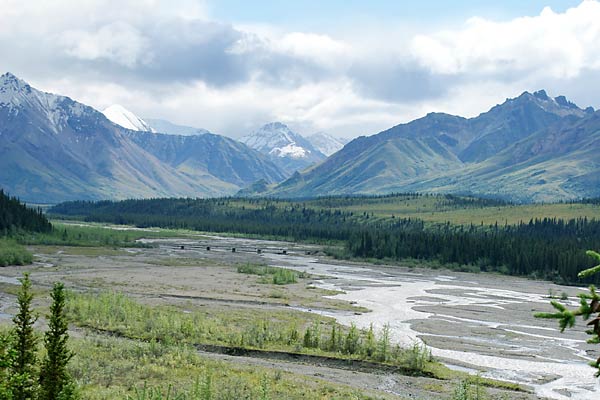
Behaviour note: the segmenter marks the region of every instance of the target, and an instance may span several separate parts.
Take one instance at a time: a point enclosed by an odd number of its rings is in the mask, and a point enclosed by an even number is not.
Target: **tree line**
[[[449,265],[468,266],[470,271],[492,271],[565,283],[580,283],[577,273],[579,269],[589,267],[590,259],[584,254],[587,249],[600,247],[600,221],[583,219],[564,220],[553,218],[537,219],[515,225],[472,225],[434,224],[411,218],[378,219],[368,212],[356,212],[310,207],[315,204],[351,203],[363,198],[333,197],[306,202],[294,202],[266,199],[160,199],[92,202],[80,201],[65,203],[54,207],[51,212],[59,215],[93,221],[135,225],[141,227],[182,228],[203,231],[265,235],[301,240],[336,240],[345,242],[345,256],[399,260],[408,258],[437,261]],[[467,207],[497,204],[490,200],[472,201],[449,195],[441,198],[443,202],[456,202]],[[366,198],[376,200],[383,197]]]
[[[179,229],[188,229],[200,231],[225,232],[283,237],[299,240],[311,239],[342,240],[348,238],[352,229],[357,229],[361,224],[354,218],[354,213],[337,210],[314,209],[299,203],[280,203],[276,201],[266,200],[254,204],[249,202],[245,205],[231,205],[237,199],[145,199],[147,200],[103,201],[98,202],[78,201],[59,204],[50,210],[52,214],[67,217],[79,217],[87,221],[92,221],[134,225],[138,227],[157,227]]]
[[[354,257],[375,258],[436,260],[443,264],[469,265],[480,271],[494,271],[517,276],[527,276],[538,279],[546,279],[561,283],[573,284],[583,282],[577,275],[581,268],[590,268],[593,262],[586,254],[586,248],[600,248],[600,221],[583,218],[567,220],[552,218],[543,218],[515,225],[467,226],[456,226],[445,224],[426,227],[422,222],[401,220],[385,229],[378,227],[367,227],[352,233],[346,244],[347,249]],[[587,278],[587,282],[599,278]]]
[[[36,209],[30,208],[20,202],[18,198],[9,196],[0,188],[0,236],[6,236],[21,230],[37,232],[51,232],[52,226],[40,208]]]

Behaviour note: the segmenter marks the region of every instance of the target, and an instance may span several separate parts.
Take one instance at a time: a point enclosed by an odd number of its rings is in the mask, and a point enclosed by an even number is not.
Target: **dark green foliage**
[[[262,276],[261,283],[270,283],[278,285],[284,285],[298,282],[298,278],[308,278],[310,275],[304,272],[300,272],[289,269],[258,264],[245,263],[247,264],[242,264],[237,267],[237,271],[240,273]]]
[[[13,398],[17,400],[26,400],[34,398],[37,390],[37,384],[36,380],[37,372],[36,361],[37,339],[34,332],[33,325],[37,319],[34,315],[31,306],[33,296],[31,292],[31,283],[28,274],[25,274],[21,280],[21,287],[17,297],[17,301],[19,310],[13,319],[14,327],[14,348],[15,352],[11,371],[13,380],[12,384]]]
[[[350,196],[326,197],[303,201],[291,201],[263,198],[251,199],[229,198],[203,199],[151,199],[116,201],[75,201],[62,203],[50,209],[49,213],[61,217],[82,219],[92,221],[134,225],[141,228],[148,227],[177,228],[203,231],[251,234],[291,238],[297,240],[313,239],[330,240],[345,240],[366,221],[373,220],[372,215],[366,212],[360,216],[350,211],[343,211],[337,208],[356,206],[366,206],[430,196],[419,194],[394,194],[383,196]],[[444,210],[464,208],[478,208],[506,204],[495,200],[491,200],[444,195],[437,197],[437,206]]]
[[[65,298],[64,288],[62,284],[56,284],[52,292],[53,302],[49,319],[49,330],[45,335],[46,355],[40,369],[38,365],[37,350],[37,338],[34,331],[33,326],[37,318],[33,313],[31,308],[33,296],[31,292],[31,283],[28,274],[24,274],[17,298],[19,310],[13,319],[14,327],[8,335],[0,334],[0,400],[72,400],[77,398],[75,391],[76,387],[66,370],[67,364],[73,354],[67,349],[68,327],[64,314]]]
[[[596,266],[585,270],[579,273],[578,276],[581,278],[586,278],[596,274],[600,272],[600,264]],[[587,255],[598,261],[600,261],[600,254],[594,251],[590,250],[586,252]]]
[[[12,385],[11,383],[13,376],[11,368],[13,364],[16,354],[13,344],[13,339],[11,335],[0,333],[0,399],[5,400],[13,400],[12,391]]]
[[[353,233],[347,242],[347,250],[355,257],[400,259],[411,258],[438,261],[442,264],[463,266],[470,265],[477,271],[495,271],[513,275],[528,276],[540,279],[546,279],[568,284],[597,281],[599,279],[577,274],[582,266],[590,268],[593,264],[585,253],[586,248],[600,247],[600,221],[584,219],[566,221],[558,219],[545,218],[541,220],[532,220],[528,223],[521,223],[515,226],[453,226],[449,224],[427,226],[420,221],[406,219],[387,226],[366,227]]]
[[[358,330],[356,326],[352,323],[350,328],[346,336],[344,344],[344,352],[347,354],[356,354],[360,348],[359,343],[360,338]]]
[[[558,319],[561,332],[574,326],[578,316],[582,317],[584,321],[592,319],[587,324],[590,328],[586,333],[591,336],[587,343],[600,344],[600,296],[597,292],[595,287],[591,285],[588,293],[582,293],[579,295],[580,299],[580,305],[578,309],[570,310],[564,305],[556,301],[551,301],[551,305],[555,308],[556,312],[552,313],[539,313],[535,314],[535,318],[554,319]],[[588,255],[593,258],[595,263],[599,263],[599,265],[585,270],[580,273],[581,276],[589,276],[600,271],[600,254],[594,251],[587,251]],[[597,360],[590,363],[591,366],[597,369],[596,376],[600,376],[600,357]]]
[[[185,228],[204,231],[265,235],[289,238],[296,240],[345,241],[345,251],[335,250],[336,258],[352,257],[400,260],[409,258],[434,261],[469,272],[491,271],[573,284],[600,282],[600,278],[578,278],[579,268],[593,266],[584,253],[587,248],[600,248],[600,221],[587,219],[565,220],[553,218],[537,219],[515,225],[469,225],[435,224],[412,218],[380,218],[367,211],[348,211],[349,207],[366,210],[371,206],[391,201],[395,203],[428,197],[427,195],[405,194],[386,196],[347,196],[321,198],[295,202],[270,199],[162,199],[64,203],[53,208],[52,212],[63,216],[83,218],[92,221],[133,224],[139,227],[157,226],[167,228]],[[504,203],[493,200],[477,199],[447,195],[429,198],[435,199],[435,206],[445,210],[499,206]]]
[[[25,247],[19,244],[15,240],[9,239],[4,239],[0,238],[0,267],[4,266],[13,265],[27,265],[32,263],[33,259],[32,253],[28,251]]]
[[[49,232],[52,227],[49,221],[43,214],[41,209],[32,209],[27,207],[16,198],[7,196],[1,188],[0,190],[0,236],[5,236],[22,230],[26,231],[41,232]]]
[[[68,325],[65,314],[65,292],[63,284],[57,282],[53,288],[51,295],[53,301],[50,308],[49,323],[48,321],[49,329],[45,334],[45,338],[44,342],[46,350],[46,355],[41,366],[40,377],[40,400],[70,399],[74,397],[73,393],[74,387],[70,376],[67,370],[67,365],[73,354],[67,347],[68,337]]]
[[[242,233],[293,238],[299,240],[314,238],[340,240],[348,237],[350,230],[358,226],[357,223],[345,219],[351,215],[340,211],[321,210],[305,207],[300,203],[294,203],[285,208],[276,206],[277,201],[265,200],[248,200],[250,207],[229,207],[228,204],[235,199],[150,199],[146,200],[127,200],[119,202],[103,201],[95,203],[83,201],[64,203],[52,208],[51,213],[71,217],[85,217],[85,220],[123,224],[131,224],[141,227],[181,228],[202,231]]]

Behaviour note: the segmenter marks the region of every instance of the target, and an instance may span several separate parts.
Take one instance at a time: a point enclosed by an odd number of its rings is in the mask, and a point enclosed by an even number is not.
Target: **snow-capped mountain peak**
[[[26,102],[30,102],[37,100],[42,103],[47,102],[48,98],[56,96],[33,89],[31,86],[11,73],[8,72],[0,76],[0,105],[18,106]]]
[[[289,175],[298,170],[302,170],[311,165],[327,158],[306,139],[293,131],[286,125],[280,122],[273,122],[265,125],[254,132],[241,138],[240,141],[252,148],[268,156]]]
[[[19,91],[26,87],[30,87],[28,84],[11,73],[8,72],[0,76],[0,92],[5,93],[10,90],[15,91]]]
[[[306,138],[314,147],[326,156],[330,156],[344,147],[346,140],[336,138],[324,132],[318,132],[311,135]]]
[[[137,131],[141,131],[154,132],[154,130],[142,119],[124,107],[118,104],[114,104],[105,109],[102,113],[111,121],[116,124],[128,129]]]
[[[273,122],[265,125],[253,133],[241,138],[240,141],[261,152],[277,157],[287,157],[297,159],[309,157],[312,153],[317,153],[310,143],[300,135],[291,130],[288,126],[280,122]]]
[[[10,73],[5,73],[0,78],[0,111],[3,111],[15,117],[24,110],[35,113],[40,118],[45,117],[48,124],[47,127],[53,132],[58,134],[68,122],[69,117],[80,117],[91,112],[91,108],[76,102],[67,97],[44,92],[31,87],[28,83],[22,80]]]

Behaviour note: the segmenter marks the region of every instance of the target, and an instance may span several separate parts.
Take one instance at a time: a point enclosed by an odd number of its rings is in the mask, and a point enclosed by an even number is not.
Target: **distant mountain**
[[[485,194],[521,202],[549,202],[560,200],[600,196],[600,158],[597,154],[600,150],[600,111],[575,120],[570,118],[535,133],[507,148],[483,162],[470,165],[460,171],[447,172],[432,180],[419,182],[410,185],[407,189],[417,191],[434,189],[441,192]]]
[[[200,135],[210,133],[209,131],[205,129],[186,126],[174,124],[166,120],[149,118],[144,119],[148,125],[151,129],[151,131],[168,134],[175,135],[187,136]]]
[[[264,154],[269,156],[271,160],[289,175],[296,171],[303,170],[308,167],[325,159],[327,157],[318,150],[305,138],[289,129],[285,124],[278,122],[274,122],[265,125],[256,131],[241,138],[240,141]]]
[[[261,179],[271,182],[281,179],[283,175],[266,157],[242,144],[216,135],[207,135],[189,138],[129,130],[111,122],[101,112],[65,97],[39,91],[8,72],[0,77],[0,187],[28,202],[49,203],[78,199],[88,200],[157,197],[203,197],[233,194],[242,187]]]
[[[154,131],[149,124],[139,117],[132,112],[120,105],[116,104],[108,107],[102,112],[109,120],[118,125],[127,129],[139,131],[148,131],[152,132]]]
[[[318,132],[306,137],[306,138],[312,145],[315,148],[323,154],[328,157],[343,148],[347,141],[343,139],[336,138],[324,132]]]
[[[229,138],[211,133],[199,134],[188,136],[150,133],[146,132],[129,132],[128,135],[133,142],[151,154],[159,160],[176,169],[179,173],[192,179],[202,180],[207,175],[215,177],[224,182],[243,187],[260,180],[272,183],[281,182],[285,177],[284,173],[266,157],[257,151],[250,148],[244,144]]]
[[[583,110],[561,96],[552,99],[543,91],[532,93],[527,92],[471,119],[440,113],[432,113],[420,119],[397,126],[373,136],[357,138],[316,167],[293,176],[275,187],[269,186],[261,193],[274,196],[293,197],[364,193],[375,194],[408,191],[465,193],[488,196],[497,196],[516,201],[547,201],[600,195],[600,187],[597,183],[600,172],[599,144],[596,140],[597,115],[591,107]]]

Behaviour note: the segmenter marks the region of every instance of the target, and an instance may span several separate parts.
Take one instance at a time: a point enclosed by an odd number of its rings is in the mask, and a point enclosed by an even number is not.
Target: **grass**
[[[310,275],[306,273],[284,268],[270,266],[263,264],[244,263],[237,266],[237,272],[245,274],[257,275],[262,277],[260,281],[261,283],[265,283],[279,285],[284,285],[293,283],[297,283],[299,278],[303,279],[310,278]]]
[[[182,230],[154,229],[141,230],[132,227],[114,226],[100,224],[60,223],[62,222],[52,221],[53,229],[50,233],[19,233],[14,237],[20,244],[29,245],[68,246],[95,247],[111,247],[115,248],[120,247],[151,247],[150,245],[139,242],[139,239],[146,238],[157,238],[184,237],[191,233]],[[199,236],[196,232],[195,237]]]
[[[218,400],[241,399],[312,399],[335,400],[349,399],[364,400],[384,398],[345,386],[322,381],[318,379],[262,367],[234,362],[213,360],[200,356],[193,347],[185,345],[169,345],[153,341],[145,342],[94,334],[87,334],[82,337],[70,337],[69,345],[74,354],[67,368],[78,385],[78,392],[83,400],[110,400],[114,399],[133,400]],[[0,327],[0,335],[8,333],[7,327]]]
[[[105,331],[125,337],[147,341],[155,341],[165,344],[186,344],[190,345],[207,344],[253,349],[317,355],[343,359],[359,359],[388,364],[418,373],[423,370],[432,359],[425,348],[404,349],[390,343],[389,330],[385,329],[380,333],[373,330],[360,330],[355,327],[346,328],[337,324],[333,319],[296,311],[258,310],[241,309],[234,312],[225,310],[212,314],[196,311],[184,312],[173,307],[149,306],[142,304],[123,294],[112,292],[105,292],[98,294],[72,294],[68,304],[68,316],[79,326]]]
[[[231,309],[208,312],[185,312],[174,307],[162,306],[153,307],[142,304],[123,294],[115,292],[104,292],[99,294],[73,294],[69,302],[68,311],[71,319],[80,326],[111,331],[132,338],[147,340],[158,340],[165,343],[212,344],[236,346],[243,345],[248,347],[278,349],[290,348],[287,338],[290,334],[291,326],[300,326],[305,319],[300,318],[301,313],[292,311],[274,311],[265,312],[248,309]],[[330,323],[331,319],[306,314],[307,323],[317,322]]]
[[[215,392],[234,387],[239,398],[257,398],[265,372],[258,368],[232,369],[231,365],[196,358],[193,348],[195,344],[211,344],[321,356],[341,360],[364,360],[391,367],[396,367],[408,374],[429,376],[448,381],[464,381],[483,387],[493,387],[515,391],[523,390],[519,385],[471,376],[463,372],[453,371],[431,359],[431,355],[427,348],[417,344],[406,350],[390,343],[389,331],[360,330],[353,326],[349,328],[340,326],[330,319],[292,311],[283,312],[242,309],[237,312],[223,311],[212,315],[193,311],[185,313],[171,307],[145,306],[122,294],[105,292],[97,295],[70,295],[68,315],[77,325],[100,330],[113,336],[99,336],[90,342],[78,342],[74,364],[75,376],[83,386],[84,393],[102,393],[102,397],[89,396],[84,398],[96,399],[121,398],[125,395],[130,399],[164,399],[167,394],[183,400],[196,399],[198,379],[202,382],[210,374]],[[322,394],[317,384],[315,390],[299,386],[282,390],[290,390],[291,397],[279,393],[277,378],[268,376],[270,398],[347,398],[336,389]],[[350,398],[368,398],[355,392]],[[216,399],[229,398],[214,394]]]
[[[27,265],[33,263],[33,255],[23,246],[17,243],[15,240],[11,239],[0,238],[0,267],[11,265]]]
[[[70,371],[80,386],[81,397],[88,400],[126,399],[128,400],[203,400],[248,399],[358,399],[363,400],[375,398],[342,385],[334,385],[315,379],[255,366],[245,366],[241,364],[207,359],[199,355],[192,347],[183,345],[168,345],[155,342],[148,343],[98,335],[90,335],[83,338],[71,338],[71,346],[75,355],[70,364]]]
[[[435,223],[442,223],[449,222],[456,225],[485,224],[517,224],[522,221],[526,222],[533,218],[555,218],[568,220],[586,217],[600,219],[600,206],[592,204],[563,204],[487,205],[478,201],[468,202],[456,202],[448,199],[444,196],[428,196],[403,195],[399,196],[340,198],[327,198],[303,201],[302,206],[317,210],[339,210],[345,212],[352,212],[356,218],[360,220],[367,214],[376,219],[403,218],[416,218]],[[292,206],[299,202],[290,201],[254,200],[235,199],[230,202],[229,206],[249,209],[262,207],[266,203],[281,209]]]

